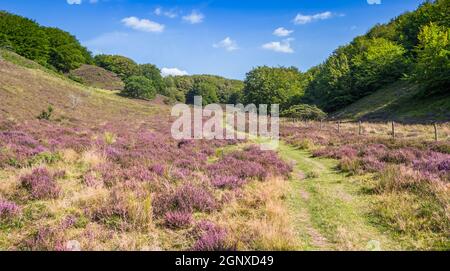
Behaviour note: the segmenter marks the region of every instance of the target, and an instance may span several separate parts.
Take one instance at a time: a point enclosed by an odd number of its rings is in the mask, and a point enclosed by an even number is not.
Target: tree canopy
[[[33,21],[23,17],[0,11],[0,46],[11,50],[22,56],[35,61],[43,65],[54,68],[59,71],[65,72],[77,68],[83,64],[87,64],[91,63],[92,59],[91,53],[84,47],[79,42],[76,38],[68,33],[57,28],[49,28],[43,27]]]
[[[303,95],[304,87],[303,89],[304,78],[297,68],[293,67],[286,68],[282,67],[273,68],[273,67],[262,66],[254,69],[248,73],[244,82],[244,91],[243,95],[244,102],[248,104],[252,103],[258,106],[261,104],[279,104],[281,109],[288,107],[290,101],[294,96]]]
[[[122,92],[123,95],[129,97],[135,98],[152,99],[156,96],[156,89],[155,89],[151,80],[143,76],[131,76],[125,80],[125,86],[123,91]]]

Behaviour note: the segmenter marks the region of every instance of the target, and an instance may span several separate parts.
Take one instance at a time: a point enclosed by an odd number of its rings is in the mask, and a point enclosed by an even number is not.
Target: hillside
[[[446,121],[450,120],[450,95],[446,94],[431,97],[424,97],[418,96],[420,91],[417,85],[402,81],[400,81],[381,89],[363,98],[331,115],[332,118],[347,120],[380,121],[393,120],[405,123],[426,123]]]
[[[298,247],[290,221],[286,219],[283,200],[287,182],[283,182],[292,168],[274,152],[263,152],[249,144],[244,146],[234,140],[196,141],[176,141],[171,136],[170,108],[162,104],[160,96],[151,102],[125,98],[113,92],[84,86],[13,53],[2,50],[0,63],[0,250],[227,250],[249,250],[294,249]],[[54,109],[48,117],[37,119],[49,106]]]
[[[116,90],[120,91],[124,89],[124,84],[120,77],[114,73],[97,66],[91,65],[83,65],[76,69],[71,71],[69,74],[72,78],[86,85],[98,88],[110,90]]]

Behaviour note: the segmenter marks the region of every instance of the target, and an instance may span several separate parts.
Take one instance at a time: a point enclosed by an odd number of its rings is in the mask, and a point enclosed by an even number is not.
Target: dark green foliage
[[[305,96],[295,101],[312,103],[329,112],[336,111],[376,91],[401,79],[410,79],[424,88],[424,94],[431,95],[449,92],[449,49],[448,40],[450,21],[450,0],[438,0],[425,2],[416,11],[403,14],[387,24],[374,26],[366,35],[354,39],[351,43],[338,49],[322,64],[305,73],[309,76]]]
[[[5,12],[0,12],[0,33],[3,37],[3,40],[8,40],[13,50],[18,54],[42,64],[46,64],[48,59],[49,47],[49,41],[44,29],[39,26],[38,24],[31,20]]]
[[[92,58],[90,54],[86,48],[80,45],[76,38],[68,33],[59,29],[55,28],[44,28],[49,40],[50,46],[49,58],[48,63],[57,69],[64,72],[68,72],[79,67],[83,64],[92,62]]]
[[[229,103],[235,104],[241,102],[243,85],[243,81],[227,79],[219,76],[207,75],[195,75],[191,76],[170,76],[165,78],[166,92],[169,94],[164,94],[172,97],[176,96],[178,101],[185,101],[181,96],[185,96],[188,103],[192,103],[195,95],[206,90],[206,93],[209,93],[207,99],[208,101],[212,101],[224,104]],[[203,90],[199,90],[199,85],[202,85]]]
[[[119,76],[124,80],[132,76],[140,75],[140,69],[138,64],[131,59],[123,56],[117,55],[105,55],[104,54],[95,56],[94,60],[96,65],[115,73]]]
[[[295,105],[286,110],[284,110],[281,114],[282,117],[285,117],[300,120],[322,120],[326,118],[327,114],[318,108],[318,107],[305,104],[298,104],[300,105]]]
[[[248,73],[244,82],[244,102],[247,104],[254,104],[258,106],[261,104],[279,104],[281,109],[288,107],[291,98],[295,96],[303,95],[304,87],[304,78],[297,68],[293,67],[287,68],[281,67],[277,68],[262,66],[254,69]]]
[[[37,119],[42,120],[50,120],[51,117],[53,112],[53,107],[51,106],[50,105],[47,109],[47,110],[42,111],[37,117]]]
[[[147,78],[152,81],[154,87],[159,94],[166,95],[165,90],[165,84],[161,75],[161,72],[159,68],[152,64],[141,64],[143,65],[139,65],[139,74]]]
[[[49,28],[43,27],[31,20],[5,12],[0,12],[0,47],[11,50],[22,56],[35,61],[45,66],[49,66],[54,67],[57,71],[67,72],[78,67],[82,64],[91,62],[92,57],[89,51],[81,45],[75,37],[66,32],[56,28]]]
[[[417,60],[412,78],[417,83],[423,87],[423,94],[426,95],[438,94],[439,93],[450,94],[450,28],[444,27],[431,23],[431,24],[424,26],[419,34],[419,44],[416,48]]]
[[[216,86],[211,83],[207,82],[197,82],[188,93],[186,99],[187,103],[194,103],[194,97],[197,96],[201,96],[203,105],[206,105],[219,102],[219,100],[217,96],[217,90]]]
[[[130,76],[125,82],[125,87],[122,93],[125,96],[134,98],[153,99],[156,95],[156,89],[155,89],[151,80],[143,76]]]

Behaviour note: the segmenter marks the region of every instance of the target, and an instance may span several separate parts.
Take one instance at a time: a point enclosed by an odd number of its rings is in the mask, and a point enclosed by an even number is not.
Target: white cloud
[[[225,39],[213,45],[214,48],[223,48],[227,51],[233,51],[239,49],[236,41],[232,40],[230,37],[226,37]]]
[[[281,37],[286,37],[290,35],[290,34],[294,32],[293,30],[288,30],[283,27],[278,27],[280,28],[275,29],[273,33],[273,35]]]
[[[177,68],[165,68],[165,67],[161,69],[161,74],[163,77],[172,76],[179,76],[188,75],[188,72],[183,70],[181,70]]]
[[[66,2],[70,5],[78,5],[82,4],[83,0],[66,0]],[[98,2],[98,0],[89,0],[89,3],[94,4]]]
[[[158,16],[165,16],[172,19],[178,17],[178,13],[173,9],[167,11],[160,7],[158,7],[154,10],[154,14]]]
[[[329,18],[333,17],[333,13],[329,12],[331,11],[326,11],[326,12],[310,15],[297,14],[295,18],[294,19],[294,24],[305,24],[310,23],[316,21],[329,19]]]
[[[290,42],[294,39],[287,39],[280,42],[270,42],[262,45],[263,50],[264,49],[273,51],[281,53],[294,53],[294,51],[291,47]]]
[[[151,21],[147,19],[140,19],[136,17],[129,17],[122,19],[122,23],[128,27],[132,28],[136,30],[147,32],[163,32],[165,27],[164,25]]]
[[[82,0],[67,0],[67,3],[70,5],[75,5],[73,4],[77,5],[80,5],[82,2]]]
[[[374,5],[375,4],[380,5],[381,4],[381,0],[367,0],[367,3],[370,5]]]
[[[196,11],[192,11],[191,14],[187,15],[182,17],[183,20],[191,24],[197,24],[203,22],[204,16],[203,14],[199,13]]]

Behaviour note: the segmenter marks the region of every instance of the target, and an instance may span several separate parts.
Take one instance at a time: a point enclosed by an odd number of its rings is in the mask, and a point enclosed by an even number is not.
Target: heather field
[[[254,1],[215,0],[211,1],[66,0],[17,1],[5,0],[0,3],[0,251],[52,251],[59,255],[72,251],[171,251],[179,253],[139,253],[147,264],[160,264],[169,269],[268,269],[286,264],[304,266],[304,259],[311,260],[313,266],[349,261],[346,268],[354,262],[346,257],[327,257],[328,261],[317,260],[309,252],[303,260],[298,253],[272,253],[278,251],[450,251],[450,0]],[[115,257],[104,262],[117,266],[114,260],[128,268],[138,261]],[[385,265],[383,253],[378,260],[366,259],[366,263]],[[403,267],[414,262],[402,257],[397,263]],[[428,266],[434,259],[420,261]]]
[[[101,90],[87,89],[41,70],[23,68],[1,60],[2,106],[0,172],[1,217],[0,248],[6,250],[211,250],[295,249],[291,237],[293,233],[286,217],[282,199],[286,181],[292,168],[274,152],[262,152],[250,142],[229,140],[204,141],[192,140],[175,141],[171,138],[169,107],[142,101],[129,100]],[[49,96],[55,109],[53,120],[37,120],[36,116],[49,102],[27,104],[29,96],[40,95],[43,88]],[[13,100],[12,93],[18,99],[16,90],[23,94],[23,100]],[[65,88],[65,93],[58,93],[60,88]],[[75,105],[72,97],[79,97]]]
[[[450,160],[449,125],[445,123],[438,125],[439,141],[434,140],[434,129],[432,125],[397,125],[396,138],[392,138],[391,123],[362,123],[360,132],[358,124],[341,123],[339,131],[335,122],[322,124],[317,122],[303,123],[285,122],[282,129],[282,138],[297,151],[303,152],[308,159],[332,159],[331,167],[333,171],[341,172],[346,175],[343,182],[351,185],[352,192],[370,202],[363,213],[372,224],[389,232],[401,247],[416,249],[449,249],[450,216],[449,212],[450,204],[449,182],[450,178]],[[323,169],[313,164],[313,168],[306,166],[313,178],[320,180]],[[325,231],[330,230],[330,225],[322,225]],[[349,197],[343,196],[344,201],[348,201]]]
[[[81,86],[45,70],[20,66],[7,61],[1,61],[2,109],[0,171],[0,228],[0,249],[5,250],[307,250],[449,249],[449,130],[447,124],[438,125],[440,141],[434,142],[430,126],[398,126],[397,139],[390,138],[388,124],[363,124],[362,135],[358,135],[358,125],[342,124],[338,133],[335,123],[304,123],[283,121],[281,125],[281,145],[277,152],[259,150],[260,139],[234,140],[173,140],[170,131],[170,107],[163,104],[122,98],[111,92]],[[51,120],[35,118],[50,103],[55,109]],[[33,96],[42,94],[42,89],[52,98],[32,104]]]

